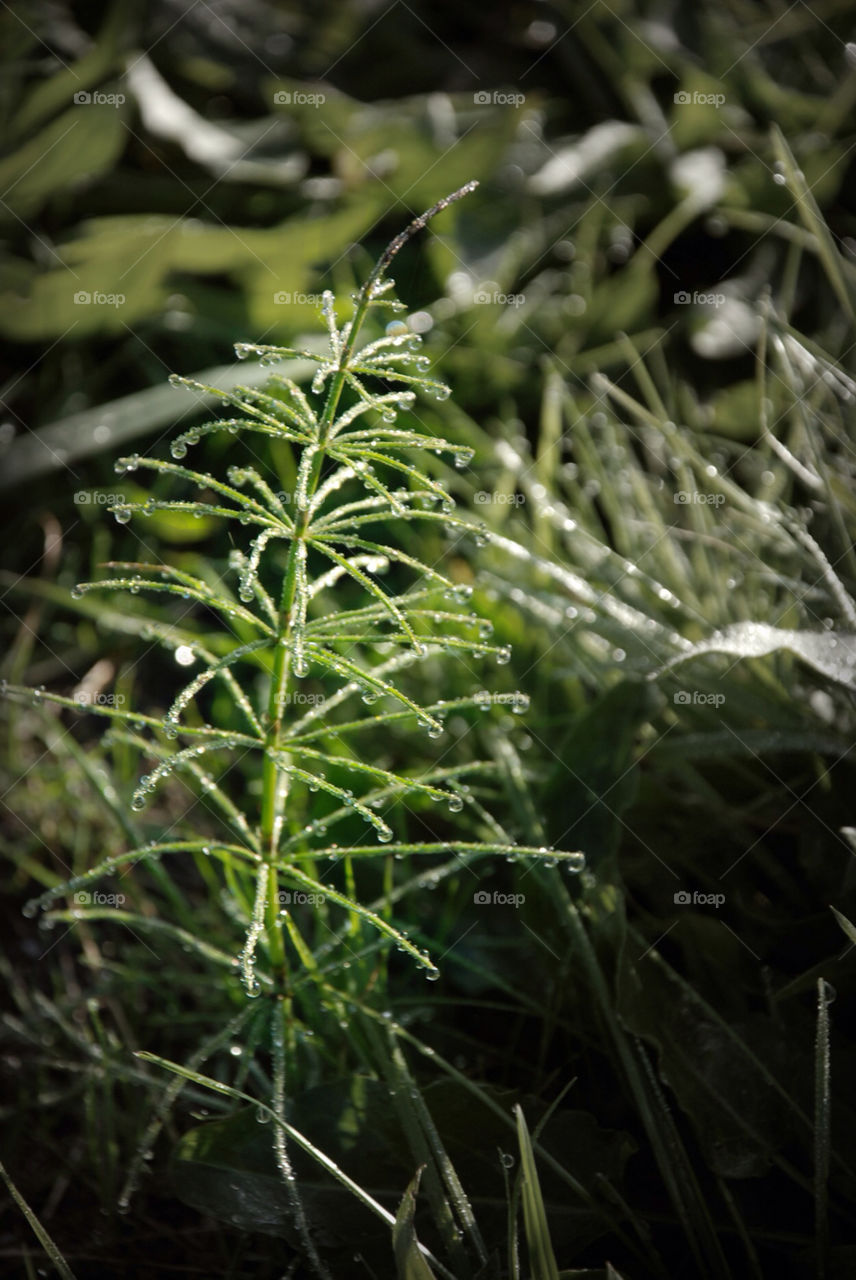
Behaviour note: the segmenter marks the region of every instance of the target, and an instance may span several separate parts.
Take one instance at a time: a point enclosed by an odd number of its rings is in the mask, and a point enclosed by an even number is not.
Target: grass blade
[[[420,1167],[405,1192],[398,1210],[392,1232],[393,1244],[398,1280],[436,1280],[435,1273],[431,1270],[420,1251],[415,1231],[414,1222],[416,1199],[422,1172]]]
[[[63,1280],[75,1280],[74,1274],[68,1266],[58,1248],[31,1208],[23,1198],[2,1164],[0,1162],[0,1175],[5,1183],[12,1197],[24,1215],[42,1247],[59,1273]]]
[[[521,1169],[523,1180],[522,1196],[525,1228],[533,1280],[559,1280],[559,1273],[553,1250],[529,1132],[521,1107],[516,1104],[517,1129],[521,1155]]]

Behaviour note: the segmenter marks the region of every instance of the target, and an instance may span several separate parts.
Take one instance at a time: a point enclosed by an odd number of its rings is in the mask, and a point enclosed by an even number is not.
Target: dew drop
[[[129,508],[125,507],[117,507],[112,510],[117,523],[124,524],[128,523],[131,517],[131,512]]]
[[[177,459],[181,459],[185,457],[187,453],[187,445],[183,439],[176,439],[171,443],[170,452],[173,458]]]

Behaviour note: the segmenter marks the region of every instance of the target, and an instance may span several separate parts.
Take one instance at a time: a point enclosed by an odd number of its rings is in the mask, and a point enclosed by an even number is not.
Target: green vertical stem
[[[426,225],[433,216],[474,189],[478,184],[472,181],[440,201],[415,219],[389,243],[358,294],[349,334],[342,348],[319,423],[316,451],[306,486],[307,505],[296,515],[279,607],[279,623],[275,646],[274,664],[267,711],[266,750],[263,763],[261,817],[262,851],[269,877],[265,925],[271,961],[283,986],[287,980],[286,958],[281,926],[278,917],[278,878],[275,863],[278,852],[288,790],[288,776],[277,766],[276,756],[280,749],[290,670],[293,615],[296,591],[299,542],[305,541],[310,518],[309,508],[321,476],[327,447],[357,338],[367,314],[374,291],[394,257],[409,239]]]

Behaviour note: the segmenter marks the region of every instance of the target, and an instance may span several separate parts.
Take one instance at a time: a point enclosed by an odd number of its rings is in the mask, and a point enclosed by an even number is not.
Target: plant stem
[[[394,257],[409,239],[424,227],[435,214],[472,191],[478,184],[474,180],[447,196],[416,218],[390,242],[358,293],[350,330],[342,348],[319,423],[317,447],[306,487],[306,505],[296,514],[279,607],[279,620],[267,714],[268,722],[262,780],[261,823],[262,851],[269,879],[266,909],[266,932],[271,962],[285,990],[287,986],[287,967],[281,924],[278,917],[278,878],[275,864],[279,848],[289,784],[288,776],[278,765],[291,662],[293,613],[296,593],[299,544],[305,542],[312,500],[321,477],[327,445],[346,380],[347,372],[356,341],[368,311],[374,291]]]

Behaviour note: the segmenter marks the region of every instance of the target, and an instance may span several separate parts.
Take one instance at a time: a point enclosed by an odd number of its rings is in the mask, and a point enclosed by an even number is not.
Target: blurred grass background
[[[395,968],[381,1005],[507,1111],[521,1099],[533,1125],[556,1103],[540,1141],[596,1202],[585,1206],[554,1169],[540,1169],[558,1266],[627,1275],[848,1276],[854,1272],[853,952],[829,905],[855,919],[851,802],[854,713],[854,171],[856,71],[850,5],[624,3],[476,5],[202,3],[33,6],[0,13],[3,398],[0,463],[6,525],[3,585],[6,678],[67,693],[89,674],[141,707],[166,706],[179,678],[161,654],[139,655],[140,616],[68,596],[104,560],[155,554],[105,515],[104,494],[140,495],[112,466],[118,452],[163,451],[166,428],[193,422],[194,402],[165,384],[170,371],[221,382],[265,376],[250,364],[231,372],[235,340],[303,345],[317,332],[315,297],[328,286],[345,297],[389,238],[435,199],[475,177],[480,189],[400,256],[397,288],[454,398],[420,412],[424,422],[477,449],[454,491],[498,536],[484,549],[419,534],[422,559],[447,557],[514,656],[509,667],[476,673],[489,689],[525,689],[533,701],[527,716],[458,723],[459,751],[493,757],[503,780],[486,801],[517,840],[585,850],[589,871],[570,886],[557,872],[498,867],[478,884],[526,894],[524,908],[475,909],[472,876],[446,874],[431,893],[413,869],[395,868],[405,918],[443,961],[439,988]],[[48,935],[18,913],[23,899],[148,832],[126,809],[139,769],[126,744],[100,745],[98,728],[30,707],[9,713],[2,839],[6,868],[4,1061],[13,1089],[4,1113],[3,1163],[80,1276],[281,1275],[292,1253],[286,1225],[260,1211],[252,1161],[229,1130],[199,1138],[193,1119],[233,1123],[228,1101],[200,1090],[184,1099],[132,1214],[116,1218],[116,1197],[164,1080],[130,1056],[139,1047],[182,1061],[241,1008],[241,997],[177,937],[141,940],[114,923],[57,920]],[[296,1109],[344,1162],[355,1127],[377,1186],[395,1207],[414,1165],[376,1093],[368,1040],[321,1017],[295,1066]],[[489,1231],[493,1275],[506,1276],[503,1174],[495,1147],[516,1142],[429,1060],[418,1059],[419,1082]],[[140,915],[169,914],[228,953],[234,937],[199,868],[133,883]],[[188,571],[203,574],[229,550],[217,523],[152,515],[150,531]],[[817,978],[832,984],[832,1155],[828,1179],[817,1102]],[[357,1216],[335,1232],[342,1274],[389,1275],[388,1249]],[[2,1216],[0,1251],[14,1274],[35,1275],[44,1259],[12,1204]],[[471,691],[473,672],[435,667],[433,697]],[[178,783],[147,821],[166,826],[187,808]],[[216,1179],[189,1193],[203,1163],[244,1189],[237,1206]],[[675,903],[675,892],[724,893],[722,908]],[[399,764],[428,753],[404,734],[389,746]],[[294,460],[282,450],[271,457],[287,490]],[[224,450],[209,441],[202,456],[213,470]],[[720,632],[719,655],[693,650]]]

